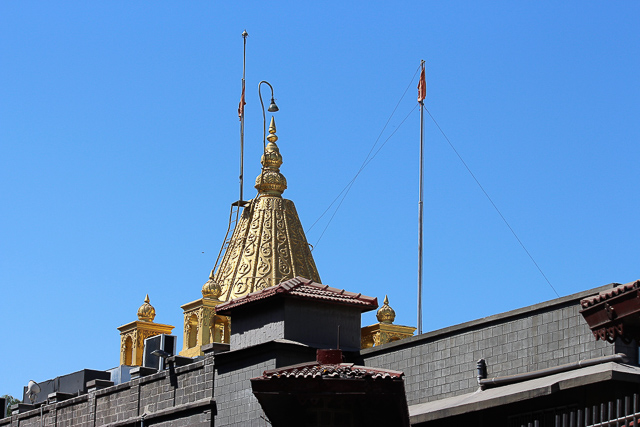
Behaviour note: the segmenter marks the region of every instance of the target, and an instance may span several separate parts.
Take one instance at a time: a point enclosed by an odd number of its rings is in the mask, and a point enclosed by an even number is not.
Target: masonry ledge
[[[214,356],[216,363],[216,367],[220,364],[232,361],[237,361],[247,357],[251,357],[259,354],[263,354],[269,351],[286,348],[299,350],[312,352],[314,359],[310,359],[315,361],[315,354],[316,348],[310,346],[296,341],[285,339],[276,339],[251,346],[219,353]]]
[[[88,394],[82,394],[82,395],[71,398],[60,402],[48,404],[43,404],[32,410],[22,413],[17,414],[18,420],[21,420],[37,416],[39,417],[41,408],[42,408],[43,413],[48,412],[69,406],[87,401],[89,396]],[[11,418],[10,416],[5,418]]]
[[[100,397],[131,388],[131,381],[127,381],[127,382],[122,383],[111,386],[103,389],[97,390],[94,392],[96,397]]]
[[[146,413],[142,415],[130,418],[113,423],[102,425],[106,427],[121,427],[139,422],[172,415],[191,410],[207,406],[212,406],[212,411],[215,404],[215,399],[209,398],[208,398],[180,405],[150,413]]]
[[[176,374],[181,374],[200,369],[204,367],[205,365],[205,360],[203,359],[204,360],[199,360],[186,365],[180,367],[176,367],[175,370]],[[165,369],[165,371],[169,372],[169,369]]]

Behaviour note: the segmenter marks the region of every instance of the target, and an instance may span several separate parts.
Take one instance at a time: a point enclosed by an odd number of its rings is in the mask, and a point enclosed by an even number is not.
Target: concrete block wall
[[[250,379],[261,375],[265,370],[276,369],[276,357],[272,354],[264,354],[227,364],[216,369],[215,393],[218,412],[215,421],[216,426],[263,427],[266,423],[261,417],[266,417],[259,403],[251,391]]]
[[[172,371],[168,370],[83,395],[57,403],[43,406],[43,426],[59,427],[76,426],[100,426],[113,424],[132,425],[139,422],[141,415],[145,414],[145,424],[176,427],[186,425],[212,425],[213,413],[213,353],[203,360],[178,368]],[[25,427],[40,426],[40,408],[0,420],[0,427],[19,426]]]
[[[320,348],[337,348],[338,335],[340,339],[340,348],[349,351],[360,350],[361,314],[359,307],[332,305],[315,301],[308,301],[291,299],[285,302],[285,338]]]
[[[612,344],[595,340],[585,321],[579,313],[579,300],[609,287],[604,287],[548,302],[520,309],[432,332],[397,342],[361,351],[362,361],[365,365],[403,371],[405,375],[405,388],[409,405],[431,401],[472,392],[478,390],[476,364],[479,359],[486,359],[488,378],[528,372],[619,352],[624,352],[637,362],[637,347],[620,343]]]
[[[215,360],[215,372],[214,394],[218,411],[214,421],[216,426],[254,427],[263,427],[268,424],[262,417],[266,417],[258,401],[252,392],[250,379],[261,376],[264,371],[268,370],[315,360],[316,353],[314,349],[302,344],[288,341],[289,342],[273,342],[241,350],[217,354]]]
[[[273,340],[284,338],[285,332],[285,327],[284,322],[285,318],[283,305],[281,302],[276,305],[269,307],[261,307],[247,315],[238,315],[233,321],[231,330],[230,345],[230,350],[235,350],[252,346],[267,342]]]

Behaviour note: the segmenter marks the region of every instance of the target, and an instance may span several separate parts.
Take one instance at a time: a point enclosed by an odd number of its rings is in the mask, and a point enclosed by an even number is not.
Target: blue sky
[[[257,2],[60,2],[0,2],[0,320],[5,334],[1,343],[0,394],[18,395],[30,379],[41,381],[85,368],[108,369],[118,364],[119,326],[132,321],[147,292],[157,311],[156,321],[182,327],[181,305],[198,298],[225,234],[230,203],[238,199],[238,105],[242,71],[242,30],[247,29],[246,194],[255,194],[250,182],[259,173],[262,121],[256,85],[263,79],[273,84],[280,111],[276,117],[284,173],[290,185],[284,195],[295,202],[324,284],[383,298],[387,293],[399,324],[416,325],[418,155],[419,116],[415,100],[419,60],[426,60],[428,86],[427,107],[561,296],[607,284],[639,279],[638,179],[640,82],[640,7],[636,2]],[[555,298],[552,291],[428,116],[426,122],[424,332]],[[359,177],[319,242],[332,210],[310,228],[358,170],[400,99],[398,107],[374,150],[396,131]],[[363,316],[363,325],[375,323],[373,312]]]

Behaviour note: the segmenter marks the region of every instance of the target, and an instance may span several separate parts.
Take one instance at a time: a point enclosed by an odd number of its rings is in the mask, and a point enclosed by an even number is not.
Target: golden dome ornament
[[[150,304],[150,300],[148,294],[147,294],[143,304],[138,310],[137,314],[139,320],[149,322],[153,322],[156,315],[155,308]]]
[[[386,294],[384,299],[383,306],[378,309],[376,317],[380,323],[388,324],[392,324],[395,319],[396,315],[394,310],[389,306],[388,296]]]
[[[217,300],[220,296],[222,292],[221,286],[214,282],[214,270],[212,270],[210,274],[209,279],[203,286],[201,291],[204,298],[213,299]]]

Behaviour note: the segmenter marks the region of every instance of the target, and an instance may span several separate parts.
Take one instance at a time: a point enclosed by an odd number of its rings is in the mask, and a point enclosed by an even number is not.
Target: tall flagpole
[[[419,170],[419,204],[418,251],[419,262],[418,269],[418,323],[417,327],[418,331],[418,335],[422,334],[422,291],[423,269],[423,201],[424,149],[424,99],[426,96],[425,61],[421,60],[421,66],[422,70],[420,80],[418,87],[418,101],[420,105],[420,129]]]
[[[243,160],[244,152],[244,115],[245,93],[245,80],[246,58],[246,39],[248,34],[245,29],[242,34],[244,46],[243,55],[243,64],[242,87],[242,94],[239,111],[240,115],[240,168],[239,183],[240,187],[239,196],[239,202],[243,202],[243,168],[244,158]]]

